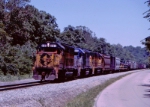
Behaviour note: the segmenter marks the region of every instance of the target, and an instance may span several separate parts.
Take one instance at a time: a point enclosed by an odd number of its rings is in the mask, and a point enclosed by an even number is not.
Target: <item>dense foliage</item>
[[[52,41],[56,39],[55,35],[56,36],[60,34],[60,32],[57,25],[55,17],[43,11],[40,11],[34,7],[30,5],[28,5],[29,0],[0,0],[0,71],[1,71],[5,74],[9,73],[14,74],[18,73],[19,72],[21,74],[28,73],[31,71],[32,63],[32,57],[35,50],[35,47],[40,43],[47,40],[51,40]]]
[[[70,25],[64,28],[64,31],[60,32],[58,25],[56,22],[56,18],[50,14],[45,12],[46,11],[40,11],[33,6],[29,5],[30,0],[0,0],[0,73],[8,74],[8,73],[16,75],[17,74],[26,74],[30,72],[31,71],[33,62],[32,61],[36,46],[40,43],[44,42],[45,41],[57,41],[79,47],[84,48],[106,54],[119,57],[126,60],[135,60],[142,63],[148,63],[147,58],[147,56],[145,52],[145,49],[140,47],[131,47],[133,46],[124,47],[119,44],[115,45],[110,45],[112,44],[105,42],[107,41],[103,38],[97,38],[95,33],[88,28],[89,27],[82,26],[78,26],[74,27]]]

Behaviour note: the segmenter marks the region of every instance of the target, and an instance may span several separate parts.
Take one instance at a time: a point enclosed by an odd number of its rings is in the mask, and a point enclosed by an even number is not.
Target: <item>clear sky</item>
[[[61,31],[63,31],[64,27],[66,27],[69,25],[71,25],[75,27],[78,26],[85,26],[92,30],[96,35],[98,38],[102,37],[106,39],[106,41],[110,43],[111,44],[118,44],[118,43],[124,46],[128,46],[131,45],[137,47],[135,46],[140,46],[144,47],[141,43],[140,41],[145,38],[145,37],[150,36],[150,31],[147,29],[150,28],[150,21],[149,23],[147,19],[143,18],[144,17],[143,13],[149,9],[146,4],[143,3],[148,0],[31,0],[30,4],[34,6],[40,10],[43,10],[52,15],[57,19],[56,21]]]

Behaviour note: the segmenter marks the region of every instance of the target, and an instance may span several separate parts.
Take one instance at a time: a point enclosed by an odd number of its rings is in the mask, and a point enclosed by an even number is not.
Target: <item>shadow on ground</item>
[[[140,85],[143,86],[150,87],[150,84],[142,84],[144,85]]]
[[[150,94],[144,94],[145,99],[146,98],[150,98]]]
[[[150,89],[148,89],[144,91],[148,94],[143,94],[144,96],[144,98],[150,98]],[[140,86],[150,87],[150,84],[144,84]]]

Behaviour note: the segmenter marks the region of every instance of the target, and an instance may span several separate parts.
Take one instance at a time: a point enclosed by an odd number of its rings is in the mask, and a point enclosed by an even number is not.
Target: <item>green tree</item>
[[[64,43],[66,43],[70,45],[78,46],[79,45],[83,42],[85,42],[85,37],[84,39],[83,33],[84,33],[82,29],[77,28],[70,25],[67,27],[65,27],[63,32],[59,35],[59,39],[57,39]]]
[[[146,3],[149,9],[143,14],[145,15],[144,18],[146,18],[150,23],[150,0],[148,0],[144,3]],[[147,48],[148,49],[150,50],[150,36],[146,37],[144,42],[141,43],[144,44]]]
[[[60,32],[57,25],[55,17],[43,11],[40,11],[33,6],[29,5],[28,4],[29,0],[0,0],[0,44],[2,45],[0,48],[0,71],[1,71],[5,74],[9,73],[14,74],[18,72],[21,74],[28,73],[31,71],[33,54],[35,51],[35,47],[40,43],[48,40],[53,41],[57,39]]]

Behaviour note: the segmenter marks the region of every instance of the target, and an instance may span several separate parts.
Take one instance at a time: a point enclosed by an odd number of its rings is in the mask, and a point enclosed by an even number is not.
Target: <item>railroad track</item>
[[[15,89],[24,88],[28,87],[41,85],[48,84],[52,84],[66,82],[70,81],[73,79],[69,80],[61,81],[57,80],[53,81],[49,81],[45,80],[47,81],[41,81],[43,82],[39,81],[33,82],[24,83],[10,84],[4,85],[0,85],[0,91],[12,90]]]
[[[21,83],[16,84],[2,85],[0,87],[0,91],[3,91],[16,89],[28,87],[34,86],[47,84],[52,83],[50,81],[46,81],[40,82],[39,81],[35,82]]]
[[[68,79],[70,80],[61,81],[63,82],[59,81],[44,81],[42,82],[38,81],[34,82],[22,83],[14,84],[4,85],[0,85],[0,91],[12,90],[15,89],[24,88],[28,87],[41,85],[48,84],[59,83],[72,81],[72,79]],[[87,77],[83,77],[81,78],[77,78],[80,79],[85,78]],[[99,76],[98,74],[97,76]],[[91,76],[90,75],[90,77],[91,77]]]

